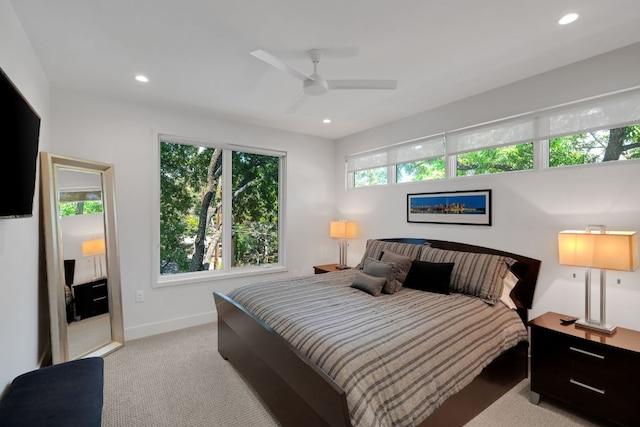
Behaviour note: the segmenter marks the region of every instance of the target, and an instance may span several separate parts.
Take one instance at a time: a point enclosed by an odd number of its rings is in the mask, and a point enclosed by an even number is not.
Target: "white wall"
[[[557,232],[569,228],[582,228],[589,224],[604,224],[610,229],[640,230],[640,165],[639,161],[533,172],[520,172],[373,188],[344,190],[344,156],[348,154],[530,111],[612,91],[640,85],[640,43],[562,68],[339,140],[336,153],[336,207],[342,217],[358,221],[361,226],[361,237],[351,243],[349,254],[350,264],[354,265],[362,254],[366,238],[397,237],[423,237],[464,242],[502,249],[539,259],[543,262],[530,317],[551,311],[580,316],[584,315],[584,269],[560,266],[557,261]],[[489,227],[406,223],[406,193],[466,190],[493,189],[493,225]],[[633,272],[607,272],[607,321],[618,325],[640,330],[640,270]]]
[[[38,220],[39,202],[38,198],[39,178],[35,194],[33,218],[0,220],[0,393],[15,376],[29,370],[37,368],[48,344],[48,314],[46,288],[44,281],[44,255],[40,252]],[[0,0],[0,66],[35,109],[41,118],[40,149],[45,151],[49,145],[49,85],[46,77],[8,0]]]
[[[336,261],[337,252],[328,236],[328,225],[334,214],[334,172],[335,143],[330,140],[264,128],[248,126],[212,117],[199,117],[193,114],[147,107],[83,95],[60,89],[52,89],[52,146],[55,153],[108,163],[115,165],[117,214],[119,238],[125,337],[129,339],[215,320],[212,290],[228,291],[248,281],[276,279],[284,274],[258,277],[212,281],[208,283],[157,288],[152,288],[153,281],[151,252],[152,244],[153,203],[159,196],[154,191],[154,181],[159,173],[153,147],[158,143],[154,135],[160,133],[287,151],[286,210],[286,241],[288,274],[312,274],[312,265]],[[145,292],[144,303],[135,303],[135,293],[138,289]]]

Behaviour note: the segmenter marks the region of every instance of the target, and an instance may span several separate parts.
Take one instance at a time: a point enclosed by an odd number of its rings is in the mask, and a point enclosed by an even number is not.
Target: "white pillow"
[[[518,308],[511,298],[510,295],[511,290],[515,287],[519,280],[519,279],[513,272],[509,270],[506,275],[503,279],[503,283],[502,292],[500,299],[507,307],[514,310]]]

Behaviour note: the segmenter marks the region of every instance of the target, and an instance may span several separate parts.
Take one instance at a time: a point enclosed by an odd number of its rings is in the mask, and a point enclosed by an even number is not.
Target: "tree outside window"
[[[585,133],[554,138],[549,141],[549,167],[588,164],[629,159],[640,158],[640,124],[618,128],[601,130]]]
[[[160,146],[160,274],[172,274],[279,263],[280,166],[281,156],[251,153],[224,148],[210,147],[163,141]],[[223,237],[229,232],[231,245],[226,248]],[[224,212],[231,212],[231,221],[225,221]],[[224,182],[226,176],[231,176],[230,182]],[[231,168],[230,173],[223,173],[225,168]],[[225,203],[231,203],[230,209],[225,208]],[[229,156],[230,161],[224,161],[225,156]]]
[[[525,143],[508,146],[493,148],[461,154],[457,155],[457,176],[465,176],[489,174],[533,169],[533,143]]]

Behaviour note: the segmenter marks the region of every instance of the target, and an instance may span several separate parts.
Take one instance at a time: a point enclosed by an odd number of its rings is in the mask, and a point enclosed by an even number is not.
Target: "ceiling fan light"
[[[315,77],[313,80],[309,79],[303,82],[303,92],[308,95],[317,96],[325,94],[328,90],[328,85],[326,81],[321,77],[315,74],[311,77]]]

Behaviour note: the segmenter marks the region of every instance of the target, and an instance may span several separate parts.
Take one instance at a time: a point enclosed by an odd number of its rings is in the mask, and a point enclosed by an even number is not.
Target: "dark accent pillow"
[[[493,306],[499,299],[502,291],[502,281],[510,267],[517,261],[513,259],[499,255],[448,250],[429,247],[425,247],[420,255],[420,260],[435,263],[451,262],[455,264],[451,277],[450,291],[475,296],[482,299]]]
[[[455,263],[432,263],[424,261],[414,260],[412,263],[404,283],[404,287],[441,294],[449,294],[449,287],[451,275]]]
[[[382,293],[382,289],[386,282],[386,277],[376,277],[365,273],[361,271],[358,271],[355,276],[351,287],[357,289],[361,290],[373,296],[378,296]]]
[[[380,260],[386,262],[391,262],[395,264],[397,268],[396,280],[401,284],[404,283],[407,274],[411,266],[412,258],[392,252],[391,251],[386,250],[382,252]]]
[[[395,264],[390,262],[381,261],[371,258],[367,258],[364,262],[364,267],[362,271],[367,274],[377,277],[385,277],[385,283],[382,291],[389,294],[395,293],[403,285],[396,280],[397,272],[397,268]]]

